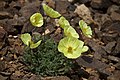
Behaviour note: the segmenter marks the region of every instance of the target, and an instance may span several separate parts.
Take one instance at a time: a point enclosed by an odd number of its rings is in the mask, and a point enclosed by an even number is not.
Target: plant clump
[[[68,72],[68,70],[69,72],[72,66],[73,66],[73,62],[65,57],[64,55],[59,52],[58,52],[57,48],[57,44],[51,39],[46,39],[44,43],[43,41],[36,49],[32,49],[28,47],[26,48],[25,48],[23,60],[24,60],[24,62],[33,73],[40,74],[42,76],[53,76],[62,75]]]
[[[81,56],[82,53],[87,52],[89,48],[88,46],[84,46],[85,43],[79,39],[79,35],[73,27],[72,27],[67,19],[64,18],[66,17],[61,16],[61,14],[48,6],[49,5],[43,4],[42,6],[44,11],[46,15],[52,18],[59,18],[58,23],[60,27],[64,30],[64,34],[65,36],[57,43],[53,40],[50,38],[46,38],[46,35],[42,35],[42,36],[38,33],[33,34],[32,36],[28,33],[21,34],[21,39],[26,46],[24,52],[23,62],[24,62],[33,73],[39,74],[42,76],[57,76],[66,74],[67,72],[71,70],[72,67],[74,67],[74,65],[71,59],[75,59]],[[44,18],[40,13],[36,13],[32,15],[31,14],[30,20],[31,24],[36,27],[41,27],[45,28],[46,24],[45,26],[43,19]],[[92,31],[89,25],[88,27],[87,24],[82,20],[79,21],[79,26],[82,31],[82,34],[87,37],[90,38],[92,38]]]

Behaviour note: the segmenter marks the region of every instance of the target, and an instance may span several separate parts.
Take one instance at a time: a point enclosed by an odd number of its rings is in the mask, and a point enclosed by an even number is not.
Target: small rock
[[[74,2],[76,0],[68,0],[68,2]]]
[[[81,69],[77,70],[78,74],[82,77],[87,78],[91,75],[90,74],[88,70],[88,69],[85,68],[85,70],[82,66]],[[79,76],[77,75],[72,75],[71,78],[72,76],[73,80],[79,80]]]
[[[54,32],[56,30],[53,24],[49,23],[48,24],[45,29],[49,29],[50,33]]]
[[[50,30],[48,29],[45,30],[45,35],[49,34],[50,32]]]
[[[71,79],[66,76],[58,76],[60,77],[56,77],[50,80],[69,80]]]
[[[5,68],[5,62],[4,62],[0,60],[0,72],[2,72]]]
[[[61,34],[57,34],[59,35],[54,36],[56,35],[51,35],[52,38],[54,38],[55,42],[58,42],[62,39],[63,35]]]
[[[2,1],[0,0],[0,11],[4,11],[3,10],[6,4],[5,1]]]
[[[85,80],[100,80],[99,77],[93,76],[91,76],[87,79]]]
[[[119,11],[120,7],[120,6],[114,5],[112,5],[108,8],[107,13],[110,14],[113,12]]]
[[[15,70],[15,69],[11,67],[10,69],[9,67],[9,70],[12,74]]]
[[[113,52],[111,52],[115,54],[114,55],[120,54],[120,38],[118,38],[116,46]]]
[[[13,27],[15,26],[10,25],[13,23],[13,19],[3,19],[5,20],[0,20],[0,23],[1,25],[5,30],[8,34],[12,34],[12,35],[17,33],[17,30]]]
[[[66,76],[57,76],[55,77],[47,77],[40,79],[43,80],[69,80],[71,79]]]
[[[0,80],[8,80],[8,77],[3,77],[5,76],[0,75]]]
[[[6,48],[2,48],[0,51],[0,55],[2,55],[2,56],[6,54],[8,50],[8,47],[4,47]]]
[[[46,1],[48,4],[47,5],[53,8],[55,8],[55,1],[53,0],[46,0]]]
[[[21,80],[28,80],[34,75],[32,73],[28,72],[26,73],[25,73]],[[41,80],[41,79],[40,78],[40,80]]]
[[[78,14],[80,18],[81,18],[86,22],[89,24],[94,22],[93,21],[91,14],[91,11],[83,4],[82,4],[78,6],[77,7],[74,12],[74,13]]]
[[[91,3],[91,7],[93,8],[100,9],[104,8],[108,8],[111,4],[110,0],[92,0]]]
[[[92,0],[68,0],[68,2],[75,3],[79,2],[80,3],[84,4],[91,1]]]
[[[115,72],[106,79],[108,80],[120,80],[120,74],[119,76],[120,72],[120,71],[116,70],[117,71],[113,71]]]
[[[103,31],[105,31],[101,34],[102,36],[102,38],[101,38],[104,43],[106,44],[110,42],[115,41],[115,39],[117,39],[119,37],[120,33],[120,29],[119,24],[120,26],[120,21],[116,21],[112,22],[109,26],[107,25],[103,25],[104,27]],[[113,55],[114,55],[114,54],[113,53]]]
[[[120,58],[114,56],[110,56],[109,54],[108,59],[109,59],[113,61],[118,62],[120,61]]]
[[[67,0],[56,0],[56,11],[57,11],[62,14],[65,14],[67,11],[67,9],[70,4]],[[61,5],[62,5],[62,6],[61,7]]]
[[[110,42],[104,47],[106,48],[104,48],[107,53],[111,53],[112,52],[112,48],[115,46],[116,42],[117,41],[112,41],[114,42]]]
[[[74,26],[78,25],[78,23],[80,19],[79,17],[74,17],[73,20],[72,18],[70,22],[71,26],[76,27]]]
[[[97,40],[96,41],[94,40],[88,40],[87,43],[91,48],[93,51],[94,49],[95,55],[96,53],[102,55],[106,55],[107,54],[103,48],[102,49],[103,46],[99,44]]]
[[[21,31],[21,33],[29,32],[33,31],[31,32],[39,32],[39,33],[43,32],[44,28],[43,27],[39,28],[35,28],[28,20],[26,23],[25,22]],[[19,26],[18,25],[18,27],[19,27]]]
[[[89,78],[87,79],[90,80],[101,80],[99,78],[100,76],[98,72],[94,70],[90,71],[90,73],[91,74]]]
[[[99,52],[95,52],[94,54],[94,58],[100,60],[101,60],[102,56],[103,55],[99,54]]]
[[[13,73],[5,72],[0,72],[0,74],[7,76],[9,76]]]
[[[120,21],[115,21],[108,27],[108,31],[106,32],[110,33],[114,33],[112,34],[117,33],[120,37],[120,29],[119,24],[120,26]]]
[[[84,4],[91,1],[92,0],[79,0],[80,3]]]
[[[97,29],[101,30],[101,28],[104,28],[103,23],[104,25],[107,24],[107,25],[111,24],[111,19],[109,15],[107,14],[101,14],[96,12],[94,16],[94,20],[98,23],[99,28]],[[100,35],[101,35],[101,34],[100,33]]]
[[[40,77],[41,76],[34,75],[28,80],[41,80]]]
[[[114,12],[112,12],[110,16],[112,20],[119,20],[120,22],[120,13]]]
[[[96,59],[91,58],[91,57],[86,56],[82,56],[80,57],[75,61],[79,64],[78,65],[85,67],[92,68],[98,70],[101,74],[110,75],[111,75],[111,72],[107,71],[106,72],[106,68],[110,65],[108,65]]]
[[[18,17],[18,15],[16,13],[13,18],[11,23],[13,23],[10,25],[17,26],[18,27],[23,26],[26,21],[27,20],[23,17]]]
[[[21,72],[19,71],[15,71],[15,75],[20,76],[21,74]]]
[[[88,56],[82,56],[76,60],[79,65],[83,65],[84,67],[88,67],[98,69],[102,68],[101,69],[108,67],[107,66],[107,65],[99,61]],[[99,62],[99,66],[98,64]],[[96,64],[97,64],[97,65],[96,66]]]
[[[8,12],[0,11],[0,19],[11,18],[14,16]]]
[[[0,26],[0,41],[1,41],[5,40],[3,38],[5,37],[6,33],[7,32],[3,29],[4,28]]]
[[[23,52],[23,48],[21,40],[18,38],[15,39],[14,37],[12,38],[8,38],[9,44],[11,47],[9,50],[12,52],[10,53],[13,53],[14,58],[17,58],[17,56],[22,55]],[[16,56],[16,54],[17,54],[17,55]]]
[[[32,14],[40,11],[39,9],[40,7],[40,0],[39,2],[35,1],[33,2],[28,4],[23,7],[19,10],[19,12],[24,18],[25,16],[25,18],[27,21]],[[31,8],[31,6],[32,6],[32,7]]]
[[[19,71],[15,71],[15,73],[14,73],[10,76],[10,80],[17,80],[22,79],[20,77],[24,76],[24,73]]]
[[[7,36],[7,32],[3,29],[4,28],[0,26],[0,48],[1,50],[4,45],[5,45],[5,41],[7,37],[6,34]]]
[[[115,41],[115,38],[119,35],[116,33],[114,34],[104,33],[102,35],[102,41],[106,44],[110,42]]]
[[[116,3],[116,4],[120,4],[120,0],[110,0],[112,1]]]
[[[61,33],[61,28],[57,28],[55,32],[55,35],[57,35]]]
[[[118,69],[120,70],[120,62],[114,65],[114,66]]]
[[[16,8],[17,10],[21,9],[22,4],[21,6],[20,2],[17,2],[13,1],[8,5],[12,8]]]

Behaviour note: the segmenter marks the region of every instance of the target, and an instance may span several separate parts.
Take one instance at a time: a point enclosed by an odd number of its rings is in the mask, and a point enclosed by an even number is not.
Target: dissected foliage
[[[62,75],[68,72],[69,70],[70,72],[70,70],[73,65],[72,61],[67,59],[64,55],[59,52],[58,52],[57,48],[57,44],[51,39],[45,39],[47,40],[42,40],[43,42],[35,49],[30,49],[29,47],[25,48],[24,54],[24,58],[23,59],[26,65],[28,65],[28,68],[34,73],[39,74],[43,76],[51,76]]]

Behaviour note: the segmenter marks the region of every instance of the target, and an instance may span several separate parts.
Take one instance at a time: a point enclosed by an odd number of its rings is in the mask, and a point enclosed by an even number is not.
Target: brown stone
[[[28,80],[41,80],[40,77],[41,76],[34,75]]]
[[[93,22],[92,15],[91,17],[91,12],[88,7],[87,7],[83,4],[82,4],[78,6],[77,7],[74,12],[79,15],[79,17],[83,19],[85,22],[89,24]]]
[[[120,71],[116,71],[118,70],[114,71],[113,75],[111,75],[106,79],[109,80],[120,80],[120,74],[119,76],[120,72]]]
[[[6,32],[3,28],[3,27],[0,26],[0,49],[4,46],[6,37]]]
[[[63,0],[56,0],[56,10],[62,14],[66,13],[67,11],[67,7],[69,6],[69,2],[66,0],[61,1]],[[61,6],[61,7],[60,8],[60,6]]]
[[[0,76],[0,80],[7,80],[8,78],[9,77],[5,77],[1,75]]]
[[[104,8],[108,8],[111,4],[110,0],[92,0],[91,3],[91,7],[99,9]]]
[[[112,12],[110,16],[112,19],[113,20],[119,20],[120,22],[120,13],[114,12]]]
[[[111,0],[114,2],[118,4],[120,4],[120,0]]]
[[[55,77],[49,77],[41,78],[41,80],[69,80],[71,79],[66,76],[57,76]],[[34,80],[34,79],[33,78],[33,80]]]
[[[5,62],[4,62],[0,60],[0,72],[4,70],[5,68]]]
[[[11,18],[14,16],[12,14],[8,12],[0,11],[0,19]]]
[[[120,7],[120,6],[115,5],[111,5],[107,10],[107,14],[111,14],[112,12],[119,11]]]

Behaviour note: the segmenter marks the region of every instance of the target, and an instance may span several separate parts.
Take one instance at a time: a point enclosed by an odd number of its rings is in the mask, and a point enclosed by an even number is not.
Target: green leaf
[[[29,44],[31,41],[31,37],[29,33],[24,33],[26,34],[21,34],[21,37],[20,37],[24,44],[28,46],[29,46]]]
[[[58,45],[58,51],[63,53],[65,57],[66,55],[67,58],[74,59],[75,59],[79,57],[83,51],[85,51],[86,46],[82,46],[84,45],[84,42],[80,40],[76,39],[78,38],[70,37],[66,37],[62,39],[61,39]]]
[[[65,27],[64,28],[64,34],[69,37],[79,38],[79,35],[72,26],[67,26]]]
[[[42,40],[40,40],[36,43],[35,43],[31,41],[30,46],[31,49],[35,48],[39,46]]]
[[[69,26],[70,26],[70,24],[63,16],[61,17],[60,18],[58,22],[60,26],[60,27],[64,29],[64,27]]]
[[[62,15],[58,12],[49,7],[48,5],[44,4],[43,3],[43,8],[46,14],[47,15],[51,17],[52,18],[57,18],[61,16]]]
[[[86,37],[92,38],[92,31],[89,25],[88,27],[87,24],[82,20],[80,20],[79,23],[79,25],[83,33]]]
[[[33,26],[37,27],[41,27],[43,24],[43,18],[41,14],[40,13],[36,13],[34,14],[30,17],[30,21]]]

